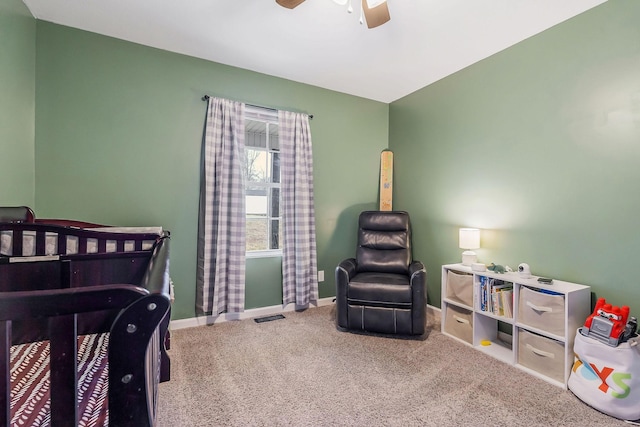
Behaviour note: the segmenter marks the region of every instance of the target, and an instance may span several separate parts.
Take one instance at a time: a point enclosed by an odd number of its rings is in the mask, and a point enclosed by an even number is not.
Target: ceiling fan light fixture
[[[374,8],[384,3],[386,3],[387,0],[366,0],[367,6],[370,9]],[[337,0],[333,0],[335,1]]]
[[[361,0],[362,4],[362,11],[364,15],[367,25],[369,29],[375,28],[389,21],[390,17],[388,6],[386,0],[381,1],[379,0]],[[371,7],[369,3],[376,3],[376,7]],[[361,22],[362,24],[362,17]]]
[[[276,0],[276,3],[283,7],[290,9],[292,9],[296,7],[305,1],[306,0]]]
[[[333,2],[341,6],[346,5],[347,1],[348,0],[333,0]]]

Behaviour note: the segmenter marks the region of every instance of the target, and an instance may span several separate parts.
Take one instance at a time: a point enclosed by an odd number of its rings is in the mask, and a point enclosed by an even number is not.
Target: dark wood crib
[[[170,314],[169,233],[155,228],[136,229],[105,227],[82,228],[64,225],[55,220],[36,222],[0,222],[0,385],[0,426],[29,425],[75,426],[79,424],[97,426],[154,426],[158,382],[169,380],[170,363],[166,350]]]

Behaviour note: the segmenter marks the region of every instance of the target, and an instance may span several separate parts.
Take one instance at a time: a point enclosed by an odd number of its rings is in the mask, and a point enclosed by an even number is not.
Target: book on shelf
[[[509,289],[506,289],[501,292],[503,310],[504,312],[504,316],[508,318],[513,318],[513,288]]]
[[[499,290],[494,290],[496,291],[492,291],[491,296],[491,312],[496,315],[500,316],[504,315],[503,309],[501,306],[501,295],[500,297],[501,291]]]
[[[488,291],[490,284],[491,279],[485,276],[480,276],[480,281],[478,291],[478,309],[481,311],[488,311],[488,295],[489,295]]]
[[[480,311],[489,312],[497,316],[513,317],[513,283],[480,275],[478,287],[477,300],[477,306]]]
[[[501,283],[496,284],[491,288],[492,300],[493,304],[492,309],[493,314],[500,316],[511,317],[506,315],[505,311],[505,307],[503,295],[504,292],[510,291],[512,292],[513,288],[513,284],[509,282],[504,282],[500,281]]]

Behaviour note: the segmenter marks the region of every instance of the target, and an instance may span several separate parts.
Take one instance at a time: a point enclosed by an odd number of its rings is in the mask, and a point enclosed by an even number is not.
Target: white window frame
[[[278,153],[281,151],[271,149],[269,142],[269,125],[279,125],[278,120],[278,111],[254,106],[245,105],[245,120],[259,121],[266,123],[267,128],[266,135],[266,147],[254,147],[245,145],[245,150],[249,149],[263,151],[270,153]],[[245,188],[252,187],[263,187],[267,189],[267,238],[271,239],[271,234],[272,220],[278,219],[280,227],[279,233],[282,233],[282,216],[274,217],[271,216],[272,208],[271,188],[276,188],[281,189],[281,183],[248,181],[248,178],[245,184]],[[282,256],[282,248],[277,249],[247,250],[245,253],[246,258],[262,258]],[[271,164],[268,164],[269,174],[269,178],[271,178]],[[281,201],[281,192],[279,192],[280,196],[279,204]],[[281,206],[278,211],[281,215]],[[248,218],[245,214],[245,222]]]

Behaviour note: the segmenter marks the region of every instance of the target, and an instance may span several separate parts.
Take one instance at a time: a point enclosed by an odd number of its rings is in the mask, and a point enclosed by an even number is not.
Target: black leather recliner
[[[360,214],[359,221],[358,244],[356,258],[350,258],[341,262],[335,270],[336,281],[337,327],[342,330],[365,331],[392,334],[421,335],[425,332],[426,316],[426,270],[422,262],[412,260],[411,233],[409,216],[407,212],[397,211],[365,211]]]

